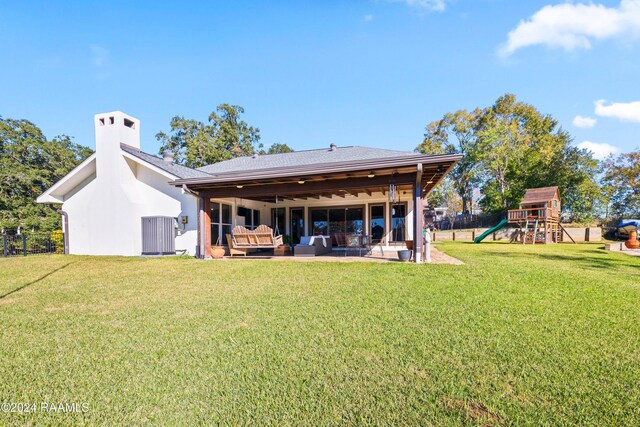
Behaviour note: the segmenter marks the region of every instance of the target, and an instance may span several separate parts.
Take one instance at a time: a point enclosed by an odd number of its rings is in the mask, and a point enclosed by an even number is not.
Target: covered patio
[[[283,160],[271,156],[284,156],[288,154],[243,158],[237,170],[221,170],[206,177],[175,180],[172,184],[198,195],[200,201],[198,222],[199,238],[199,257],[206,258],[210,257],[211,245],[228,245],[227,238],[238,225],[252,231],[260,225],[267,225],[273,229],[274,234],[287,236],[293,244],[297,244],[307,236],[328,236],[334,247],[332,254],[341,255],[339,250],[349,250],[349,245],[343,245],[345,239],[368,245],[374,255],[379,250],[383,260],[385,251],[391,253],[409,243],[413,244],[413,261],[421,263],[423,252],[423,214],[424,198],[451,169],[461,157],[460,155],[424,155],[412,153],[390,152],[398,155],[347,161],[336,155],[336,161],[322,161],[272,167]],[[283,157],[289,160],[303,159],[299,163],[305,162],[305,152],[298,152],[296,156]],[[332,146],[328,151],[346,150]]]

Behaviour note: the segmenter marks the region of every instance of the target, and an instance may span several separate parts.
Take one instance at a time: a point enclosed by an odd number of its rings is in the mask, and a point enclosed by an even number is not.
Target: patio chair
[[[358,253],[358,257],[362,255],[362,249],[364,248],[363,243],[363,236],[358,234],[347,234],[345,237],[346,243],[345,241],[347,251],[352,250],[355,252],[357,249]]]
[[[345,234],[343,233],[336,233],[332,236],[334,236],[336,244],[335,246],[340,249],[341,249],[345,256],[346,256],[347,252],[347,248]]]
[[[381,237],[378,242],[373,242],[373,240],[372,236],[367,236],[367,239],[365,243],[365,247],[367,248],[367,254],[372,254],[373,250],[376,246],[379,246],[381,255],[382,256],[384,257],[384,252],[383,247],[385,243],[385,236]]]

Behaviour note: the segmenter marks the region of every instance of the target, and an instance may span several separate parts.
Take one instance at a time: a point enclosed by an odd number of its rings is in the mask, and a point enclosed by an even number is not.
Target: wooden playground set
[[[516,224],[520,229],[513,234],[511,243],[532,244],[546,244],[563,242],[564,234],[574,243],[576,242],[560,224],[561,208],[560,194],[558,186],[548,187],[527,189],[526,193],[518,209],[508,211],[508,216],[497,225],[476,238],[474,242],[479,243],[487,236],[503,228],[508,224]]]

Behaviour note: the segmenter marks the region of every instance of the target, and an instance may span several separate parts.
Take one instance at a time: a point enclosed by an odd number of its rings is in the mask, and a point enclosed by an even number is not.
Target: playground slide
[[[474,243],[479,243],[488,236],[493,233],[503,228],[508,222],[505,218],[500,223],[493,227],[474,239]]]

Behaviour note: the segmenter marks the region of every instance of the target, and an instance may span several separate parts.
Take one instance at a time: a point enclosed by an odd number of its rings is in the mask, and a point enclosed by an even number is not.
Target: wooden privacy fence
[[[50,233],[26,233],[10,235],[11,234],[2,234],[2,249],[0,255],[4,257],[17,256],[22,256],[42,254],[64,253],[64,237],[63,233],[54,232]]]

